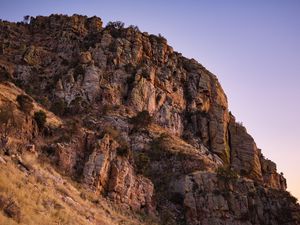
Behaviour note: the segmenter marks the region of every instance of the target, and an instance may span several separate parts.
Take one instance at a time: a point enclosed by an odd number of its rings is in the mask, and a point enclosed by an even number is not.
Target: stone
[[[85,164],[83,174],[83,181],[90,186],[92,186],[101,191],[103,191],[107,189],[107,182],[110,168],[110,164],[116,153],[116,149],[119,145],[107,135],[105,135],[96,145],[89,156],[88,160]]]
[[[6,162],[1,156],[0,158],[0,163],[5,164],[6,164]]]
[[[48,158],[58,172],[77,181],[79,186],[95,192],[96,197],[104,201],[108,200],[121,207],[133,209],[132,213],[143,211],[158,216],[163,224],[209,224],[232,225],[269,224],[296,224],[299,220],[300,210],[294,199],[286,191],[286,181],[282,174],[278,173],[275,163],[265,158],[253,139],[242,124],[238,123],[229,111],[227,98],[216,76],[195,60],[186,58],[172,49],[164,37],[142,33],[133,26],[127,28],[107,26],[103,28],[101,18],[76,15],[70,16],[62,15],[38,16],[31,19],[31,24],[0,22],[0,40],[5,44],[0,61],[0,69],[3,73],[0,91],[0,111],[11,105],[11,115],[16,123],[7,129],[1,122],[0,126],[1,146],[12,161],[25,167],[26,156],[33,158],[27,151],[36,151],[36,155]],[[33,98],[33,113],[40,110],[47,114],[47,122],[43,130],[38,129],[32,115],[26,115],[20,110],[16,101],[17,96],[26,92]],[[139,126],[133,123],[132,118],[146,110],[147,120]],[[60,118],[49,111],[55,110],[56,103],[61,105],[63,109]],[[6,164],[2,162],[1,166],[5,168],[10,163],[8,159]],[[61,185],[63,179],[57,179],[56,183]],[[24,160],[17,160],[19,154]],[[16,87],[12,82],[17,83],[20,88]],[[66,199],[69,204],[73,200]]]
[[[80,63],[85,64],[87,64],[91,62],[92,60],[92,56],[90,52],[88,51],[86,52],[81,52],[80,55]]]
[[[245,128],[240,124],[235,122],[235,118],[232,116],[230,121],[229,128],[229,132],[230,142],[229,144],[231,152],[231,164],[233,168],[241,173],[259,181],[262,181],[262,175],[260,159],[260,153],[253,139],[247,132]]]
[[[154,190],[154,186],[150,180],[144,177],[135,175],[133,168],[127,161],[118,158],[112,162],[110,178],[108,188],[109,193],[109,197],[116,200],[120,203],[125,203],[129,205],[132,209],[137,210],[146,210],[146,212],[154,213],[154,204],[152,198]]]

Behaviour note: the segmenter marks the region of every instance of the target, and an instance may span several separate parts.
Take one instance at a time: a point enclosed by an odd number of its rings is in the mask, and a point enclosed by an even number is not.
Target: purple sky
[[[288,181],[288,188],[294,195],[300,199],[300,78],[300,1],[296,0],[251,1],[229,0],[208,0],[204,1],[198,0],[163,0],[110,1],[78,0],[28,0],[24,1],[8,0],[0,0],[0,18],[11,21],[21,21],[24,15],[48,15],[52,13],[95,15],[101,17],[104,22],[121,20],[127,25],[137,25],[143,31],[156,34],[160,33],[168,39],[168,43],[185,56],[196,59],[213,73],[217,75],[228,97],[230,109],[239,121],[243,122],[249,132],[254,138],[266,157],[276,162],[279,172],[283,172]]]

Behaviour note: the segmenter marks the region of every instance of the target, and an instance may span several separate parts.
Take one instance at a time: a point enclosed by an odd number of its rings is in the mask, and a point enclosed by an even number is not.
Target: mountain
[[[154,224],[225,225],[300,224],[300,207],[296,199],[287,192],[285,177],[277,172],[275,163],[265,158],[253,139],[242,124],[237,122],[228,109],[227,98],[216,76],[195,60],[186,58],[171,48],[164,37],[140,32],[136,25],[125,28],[123,22],[110,22],[104,28],[100,18],[81,16],[50,15],[25,18],[23,22],[15,23],[0,21],[0,48],[0,122],[1,126],[0,181],[0,224]]]

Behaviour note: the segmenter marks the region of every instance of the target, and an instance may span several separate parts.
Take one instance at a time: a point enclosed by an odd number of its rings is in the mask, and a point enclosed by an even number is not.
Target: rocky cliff
[[[286,192],[286,179],[276,171],[276,164],[265,158],[253,139],[229,111],[226,96],[216,77],[195,60],[186,58],[171,48],[164,37],[140,32],[136,26],[125,28],[121,22],[110,23],[104,27],[100,18],[75,15],[70,17],[62,15],[52,15],[48,17],[39,16],[21,23],[0,22],[0,80],[0,103],[2,115],[10,112],[10,117],[4,116],[1,121],[3,154],[9,157],[16,155],[21,159],[26,150],[24,146],[33,146],[40,161],[46,161],[62,175],[69,177],[79,186],[96,194],[103,201],[111,201],[119,206],[129,209],[133,214],[143,212],[147,216],[155,218],[151,223],[170,224],[296,224],[300,222],[300,210],[296,200]],[[37,112],[45,113],[46,123],[42,123]]]

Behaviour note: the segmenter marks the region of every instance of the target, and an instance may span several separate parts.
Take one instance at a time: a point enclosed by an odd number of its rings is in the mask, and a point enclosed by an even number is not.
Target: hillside
[[[0,221],[5,224],[190,224],[242,225],[259,224],[300,224],[300,207],[296,199],[286,191],[286,179],[276,171],[276,164],[265,157],[243,125],[237,122],[228,108],[227,98],[216,76],[195,60],[186,58],[171,48],[164,37],[140,32],[136,26],[125,28],[121,22],[110,23],[104,27],[100,18],[75,15],[70,17],[62,15],[52,15],[48,17],[39,16],[20,23],[0,21],[0,111],[1,139],[0,165],[1,169],[0,184]]]

